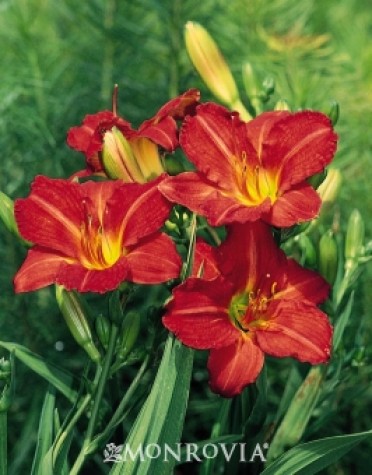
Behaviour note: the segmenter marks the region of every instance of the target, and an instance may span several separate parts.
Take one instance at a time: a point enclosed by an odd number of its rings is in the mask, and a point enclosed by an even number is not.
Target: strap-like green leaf
[[[0,346],[15,354],[13,355],[32,370],[47,381],[59,391],[68,399],[72,402],[74,402],[77,396],[76,391],[72,389],[73,380],[73,376],[68,372],[51,363],[44,361],[44,359],[38,355],[32,352],[25,347],[16,343],[0,341]]]
[[[372,438],[372,430],[365,432],[326,438],[299,445],[293,448],[285,453],[262,472],[261,475],[312,475],[329,466],[339,459],[355,446],[367,438]]]
[[[182,429],[188,396],[193,357],[193,350],[185,347],[178,341],[174,340],[174,336],[168,336],[162,360],[150,394],[147,399],[133,426],[125,444],[134,454],[138,451],[139,455],[150,444],[158,444],[162,447],[165,442],[170,446],[179,442]],[[160,475],[171,474],[175,461],[170,459],[168,463],[158,459],[138,456],[133,460],[127,455],[123,460],[115,465],[110,472],[111,475]]]
[[[46,394],[42,408],[38,432],[37,445],[32,467],[31,475],[49,475],[52,465],[47,466],[43,464],[43,460],[48,452],[53,442],[54,428],[55,393],[54,388],[49,388]]]

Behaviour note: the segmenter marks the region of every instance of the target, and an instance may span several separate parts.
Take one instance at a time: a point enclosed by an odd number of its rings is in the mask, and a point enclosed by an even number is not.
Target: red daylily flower
[[[330,355],[332,329],[326,315],[315,306],[327,298],[330,286],[317,273],[303,268],[283,253],[275,244],[269,226],[261,222],[232,225],[225,242],[218,248],[212,248],[205,243],[197,244],[193,275],[197,275],[201,269],[205,271],[203,278],[191,277],[173,290],[173,298],[169,303],[162,323],[185,344],[193,348],[210,350],[208,365],[211,389],[227,398],[241,393],[245,386],[255,381],[262,369],[265,354],[277,357],[293,357],[303,362],[314,364],[327,362]]]
[[[170,206],[157,189],[158,180],[148,184],[124,184],[120,181],[88,182],[82,184],[60,179],[50,179],[39,175],[33,183],[30,196],[15,202],[15,216],[21,235],[36,245],[28,251],[28,256],[14,279],[16,293],[36,290],[54,283],[60,284],[69,290],[75,289],[81,292],[95,292],[102,293],[117,288],[122,281],[126,280],[137,283],[150,284],[161,283],[179,276],[181,261],[173,242],[167,235],[159,232],[170,211]]]
[[[162,107],[154,117],[142,123],[138,130],[134,130],[129,122],[109,111],[102,111],[85,117],[81,126],[71,128],[68,133],[67,142],[70,147],[85,154],[87,162],[87,170],[77,174],[80,176],[89,175],[93,173],[106,175],[112,178],[119,178],[126,182],[133,182],[144,183],[151,180],[165,172],[159,155],[158,146],[168,151],[172,151],[178,146],[177,125],[176,120],[180,120],[193,111],[200,97],[199,90],[191,89],[183,94],[171,100]]]
[[[321,171],[333,158],[336,148],[337,137],[328,118],[319,112],[305,111],[294,113],[283,111],[266,112],[247,123],[240,120],[238,114],[213,103],[198,105],[196,114],[186,118],[180,134],[180,143],[188,158],[196,167],[197,171],[184,173],[177,176],[167,178],[160,186],[160,190],[169,200],[183,205],[195,212],[206,217],[210,224],[215,226],[237,222],[243,223],[260,219],[275,226],[286,227],[314,218],[319,211],[321,202],[317,193],[305,180],[311,176]]]

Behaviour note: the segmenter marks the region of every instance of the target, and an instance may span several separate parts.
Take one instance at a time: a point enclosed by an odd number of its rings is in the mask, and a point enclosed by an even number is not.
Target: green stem
[[[109,437],[113,429],[120,423],[123,416],[124,411],[128,403],[132,398],[135,393],[144,373],[145,373],[150,358],[150,354],[144,360],[140,368],[122,400],[117,408],[114,413],[110,421],[107,425],[107,429],[104,430],[101,434],[97,436],[94,441],[94,448],[101,443],[101,442]]]
[[[116,324],[112,324],[107,352],[103,363],[102,372],[101,372],[95,397],[91,416],[86,433],[83,445],[74,465],[71,470],[70,475],[77,475],[79,472],[89,452],[87,449],[91,443],[96,425],[101,402],[103,396],[111,365],[115,349],[118,332],[118,327]]]
[[[90,402],[92,398],[91,393],[85,396],[80,406],[68,424],[59,437],[56,441],[53,452],[55,457],[57,456],[64,442],[69,434],[73,429],[78,420],[81,416]]]
[[[0,475],[7,475],[7,413],[6,411],[2,411],[1,413],[0,411]]]

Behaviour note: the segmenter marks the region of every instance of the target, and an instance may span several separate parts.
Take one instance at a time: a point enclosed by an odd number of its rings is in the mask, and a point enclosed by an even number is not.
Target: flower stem
[[[86,458],[89,453],[88,448],[92,440],[97,421],[99,410],[108,377],[109,377],[109,372],[115,349],[118,332],[118,327],[116,324],[112,324],[107,352],[103,364],[96,392],[91,416],[89,422],[84,441],[80,452],[70,472],[70,475],[77,475],[79,472]]]
[[[0,475],[6,475],[7,473],[7,413],[6,411],[2,411],[1,413],[0,411]]]

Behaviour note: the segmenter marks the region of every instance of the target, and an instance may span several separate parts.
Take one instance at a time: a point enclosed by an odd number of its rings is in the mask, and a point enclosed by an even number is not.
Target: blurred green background
[[[122,0],[0,0],[0,79],[0,138],[1,162],[0,189],[14,198],[28,195],[29,185],[36,174],[65,177],[83,168],[84,157],[66,147],[65,139],[68,128],[79,124],[85,114],[109,108],[114,83],[119,84],[119,113],[136,126],[151,116],[171,97],[191,87],[201,88],[203,100],[213,99],[195,72],[187,56],[183,40],[183,26],[189,20],[198,21],[209,30],[221,48],[243,93],[242,63],[250,61],[260,85],[267,77],[275,78],[276,90],[266,108],[271,109],[278,99],[285,99],[292,109],[313,108],[328,112],[334,99],[341,105],[341,116],[336,128],[340,137],[339,148],[334,165],[342,170],[344,181],[336,212],[344,229],[352,208],[359,208],[365,220],[368,238],[372,237],[372,202],[370,198],[372,177],[372,12],[370,0],[213,0],[140,0],[136,1]],[[12,278],[25,256],[25,249],[1,227],[0,232],[1,248],[0,340],[19,342],[36,352],[61,363],[61,358],[69,369],[80,370],[82,354],[66,331],[49,288],[30,295],[13,295]],[[368,364],[369,348],[361,365],[350,366],[343,374],[330,411],[332,416],[327,427],[311,433],[311,437],[348,433],[372,428],[370,383],[371,370]],[[33,446],[45,385],[21,365],[17,364],[17,396],[11,410],[10,444],[13,462],[10,473],[26,473],[25,467]],[[347,330],[350,345],[370,346],[372,297],[370,286],[372,271],[367,269],[358,290],[353,320]],[[327,472],[331,474],[364,474],[369,466],[366,446],[361,446]],[[199,425],[208,426],[211,414],[206,409],[203,417],[198,412],[203,406],[194,401],[190,417],[196,417]],[[285,369],[277,375],[278,392],[273,391],[273,404],[279,397],[286,374]],[[193,424],[189,428],[191,438]]]

